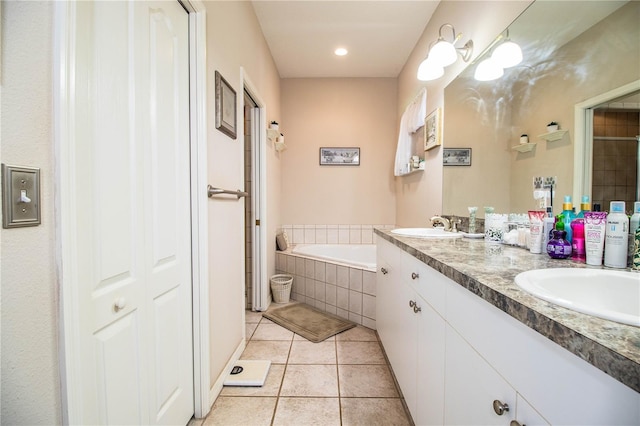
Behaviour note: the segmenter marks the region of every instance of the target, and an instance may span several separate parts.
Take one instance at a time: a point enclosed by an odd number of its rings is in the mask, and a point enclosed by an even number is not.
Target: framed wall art
[[[443,155],[443,166],[471,166],[471,148],[444,148]]]
[[[218,71],[215,71],[215,105],[216,109],[215,114],[215,127],[222,132],[236,140],[237,134],[236,99],[236,92],[222,76]]]
[[[319,164],[322,165],[351,166],[360,166],[360,147],[349,147],[345,148],[339,147],[320,147],[320,155]]]
[[[442,109],[438,108],[432,112],[425,118],[424,133],[424,150],[426,151],[441,145],[442,124],[441,121],[441,110]]]

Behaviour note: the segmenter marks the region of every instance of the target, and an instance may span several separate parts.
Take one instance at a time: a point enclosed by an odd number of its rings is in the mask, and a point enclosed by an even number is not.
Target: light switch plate
[[[40,194],[40,169],[21,166],[15,166],[2,164],[1,168],[2,176],[3,223],[3,228],[13,228],[40,225],[41,221]]]

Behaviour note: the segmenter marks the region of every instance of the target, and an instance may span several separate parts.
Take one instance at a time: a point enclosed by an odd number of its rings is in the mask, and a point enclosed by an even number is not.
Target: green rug
[[[356,323],[341,318],[335,315],[317,310],[303,303],[296,303],[264,312],[262,316],[277,324],[288,329],[312,342],[317,343],[322,341],[334,335],[349,329],[355,327]]]

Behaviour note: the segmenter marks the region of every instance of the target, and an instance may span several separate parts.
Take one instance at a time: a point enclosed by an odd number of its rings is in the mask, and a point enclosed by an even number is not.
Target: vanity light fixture
[[[505,70],[491,57],[480,62],[476,68],[474,75],[474,78],[479,81],[489,81],[497,79],[503,76]]]
[[[455,28],[450,24],[446,23],[441,26],[439,30],[439,36],[434,45],[430,48],[426,59],[420,65],[418,69],[417,78],[422,81],[427,81],[436,79],[440,77],[444,74],[444,67],[451,65],[457,60],[458,55],[462,56],[463,61],[468,62],[471,57],[473,50],[473,40],[468,40],[463,47],[456,47],[455,45],[462,36],[461,32],[456,35]],[[442,32],[444,27],[450,27],[452,31],[452,41],[448,41],[443,37]]]

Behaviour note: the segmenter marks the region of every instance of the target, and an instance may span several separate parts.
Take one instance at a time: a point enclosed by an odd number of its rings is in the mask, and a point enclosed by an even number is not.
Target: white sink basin
[[[436,238],[440,239],[445,238],[461,238],[463,234],[445,231],[440,228],[400,228],[391,230],[391,233],[402,236],[414,237],[419,238]]]
[[[515,281],[518,286],[537,297],[572,310],[614,321],[640,327],[640,273],[597,269],[557,268],[527,271],[519,274],[515,277]]]

